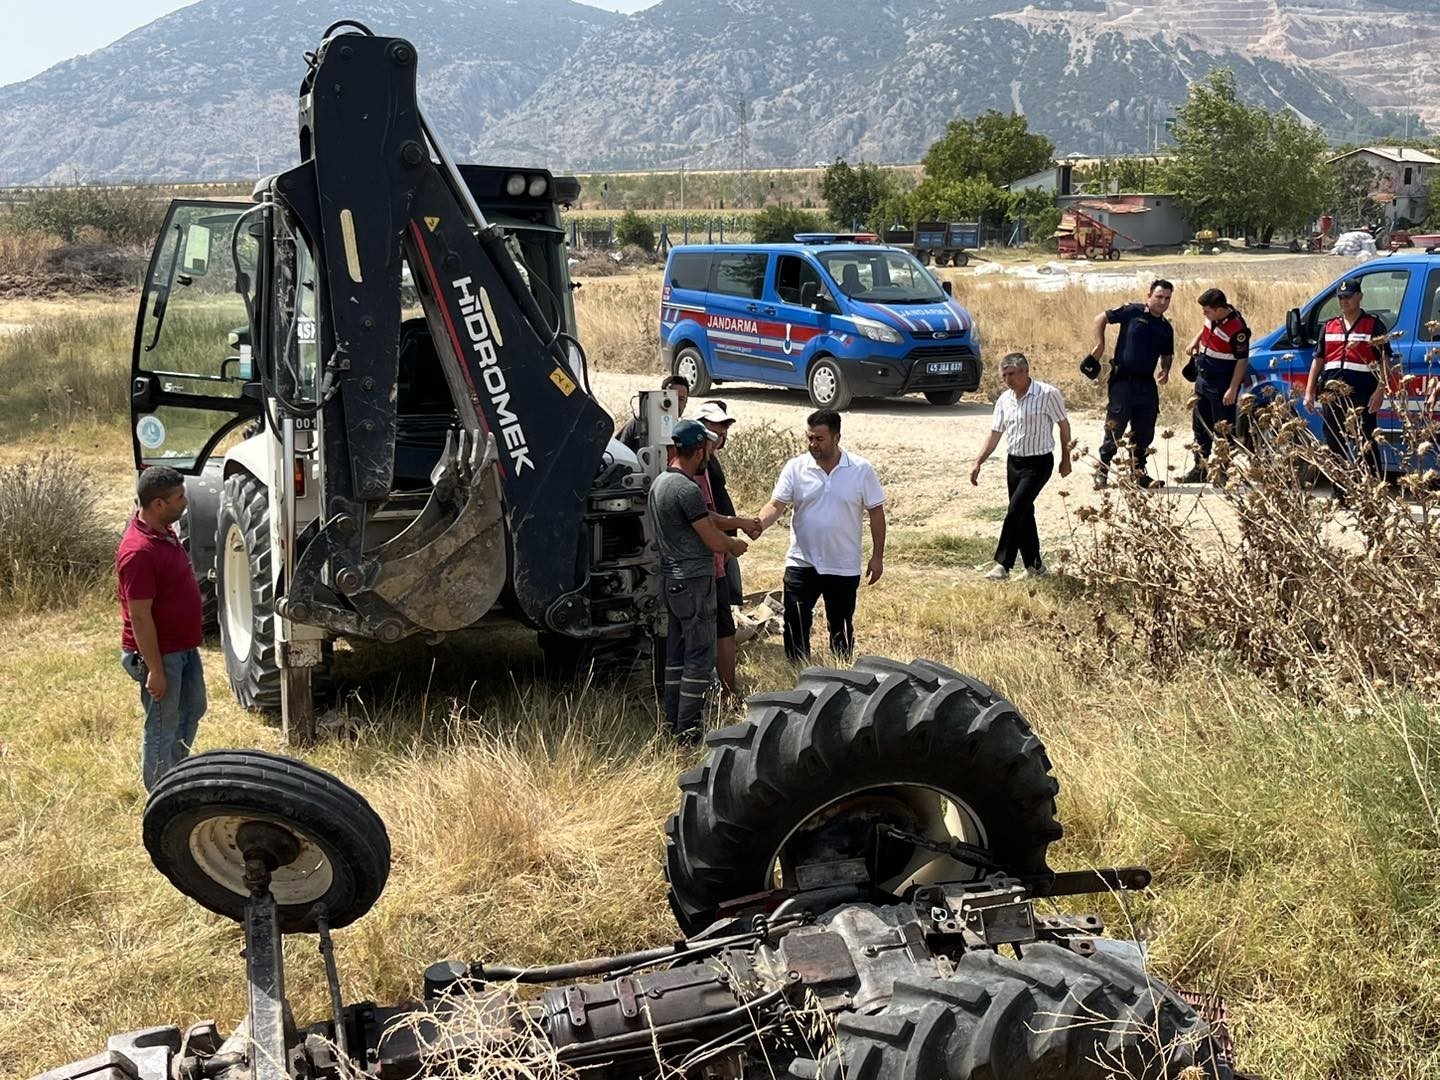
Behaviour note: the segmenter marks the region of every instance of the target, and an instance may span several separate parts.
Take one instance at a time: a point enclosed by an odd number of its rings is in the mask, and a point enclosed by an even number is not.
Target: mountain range
[[[992,108],[1021,111],[1065,153],[1098,154],[1144,150],[1163,142],[1163,121],[1184,98],[1187,84],[1218,65],[1234,69],[1243,94],[1252,102],[1291,109],[1341,142],[1390,136],[1399,122],[1374,110],[1407,110],[1414,122],[1440,122],[1440,64],[1427,58],[1440,35],[1429,23],[1430,0],[1188,0],[1183,14],[1166,0],[702,0],[668,0],[628,17],[565,0],[356,0],[332,17],[358,18],[379,33],[408,37],[419,49],[422,104],[452,153],[463,159],[536,163],[559,169],[797,165],[836,158],[917,161],[950,119]],[[326,24],[309,6],[280,6],[272,0],[200,0],[85,56],[66,61],[28,80],[0,88],[0,183],[253,177],[294,162],[297,85]]]

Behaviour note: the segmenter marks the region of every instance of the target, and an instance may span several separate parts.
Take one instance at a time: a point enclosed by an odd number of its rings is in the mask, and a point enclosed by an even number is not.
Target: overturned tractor
[[[144,813],[144,842],[157,867],[187,896],[244,924],[250,1015],[226,1038],[211,1023],[115,1035],[105,1054],[46,1073],[43,1080],[338,1080],[345,1077],[519,1076],[883,1078],[1175,1078],[1225,1080],[1233,1075],[1225,1036],[1174,990],[1147,974],[1140,943],[1105,937],[1097,915],[1060,914],[1052,898],[1144,888],[1150,874],[1138,867],[1056,873],[1047,865],[1047,849],[1061,834],[1046,751],[1011,703],[973,679],[937,664],[864,658],[850,671],[809,668],[793,690],[751,697],[745,722],[709,734],[704,762],[680,777],[681,803],[666,829],[666,875],[684,939],[649,951],[529,968],[441,960],[424,970],[422,1000],[392,1007],[344,1003],[329,931],[359,919],[382,893],[391,852],[384,824],[358,793],[300,761],[254,751],[214,751],[183,762],[155,787]],[[318,933],[327,963],[332,1015],[297,1028],[286,1001],[281,942],[285,933]],[[538,998],[519,993],[520,985],[548,986]]]

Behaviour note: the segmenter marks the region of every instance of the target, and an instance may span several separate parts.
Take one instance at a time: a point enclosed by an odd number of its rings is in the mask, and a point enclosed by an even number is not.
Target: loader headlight
[[[519,197],[525,194],[527,183],[525,177],[520,174],[513,174],[507,179],[505,187],[506,194],[512,197]]]
[[[531,198],[539,198],[545,195],[548,189],[548,182],[546,178],[542,176],[535,176],[530,179],[528,187],[528,193]]]

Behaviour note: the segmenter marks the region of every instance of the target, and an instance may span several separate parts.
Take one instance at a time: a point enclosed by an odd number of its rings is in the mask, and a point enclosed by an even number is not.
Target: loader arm
[[[478,620],[512,581],[515,601],[527,619],[547,630],[576,632],[588,625],[586,499],[600,467],[613,423],[569,368],[569,342],[558,314],[547,317],[515,267],[498,227],[477,222],[439,147],[427,138],[416,96],[416,51],[406,40],[354,34],[332,36],[321,48],[300,91],[301,164],[271,181],[272,200],[314,251],[320,324],[323,502],[318,527],[299,543],[282,607],[288,617],[388,641],[417,631],[450,631]],[[408,261],[461,429],[436,468],[430,504],[412,526],[376,551],[366,551],[366,520],[390,498],[394,481],[402,269]]]

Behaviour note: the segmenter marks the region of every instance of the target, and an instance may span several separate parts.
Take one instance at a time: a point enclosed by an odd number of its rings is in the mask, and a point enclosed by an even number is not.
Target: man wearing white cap
[[[734,556],[716,557],[716,673],[726,694],[737,695],[735,624],[733,606],[743,598],[739,562]],[[721,518],[735,519],[735,507],[727,489],[725,472],[716,455],[726,444],[729,429],[736,421],[727,411],[725,401],[711,400],[702,405],[695,417],[718,438],[712,447],[705,471],[696,477],[710,509]],[[751,539],[758,537],[760,529],[758,519],[736,519]],[[737,529],[724,530],[733,536]]]

